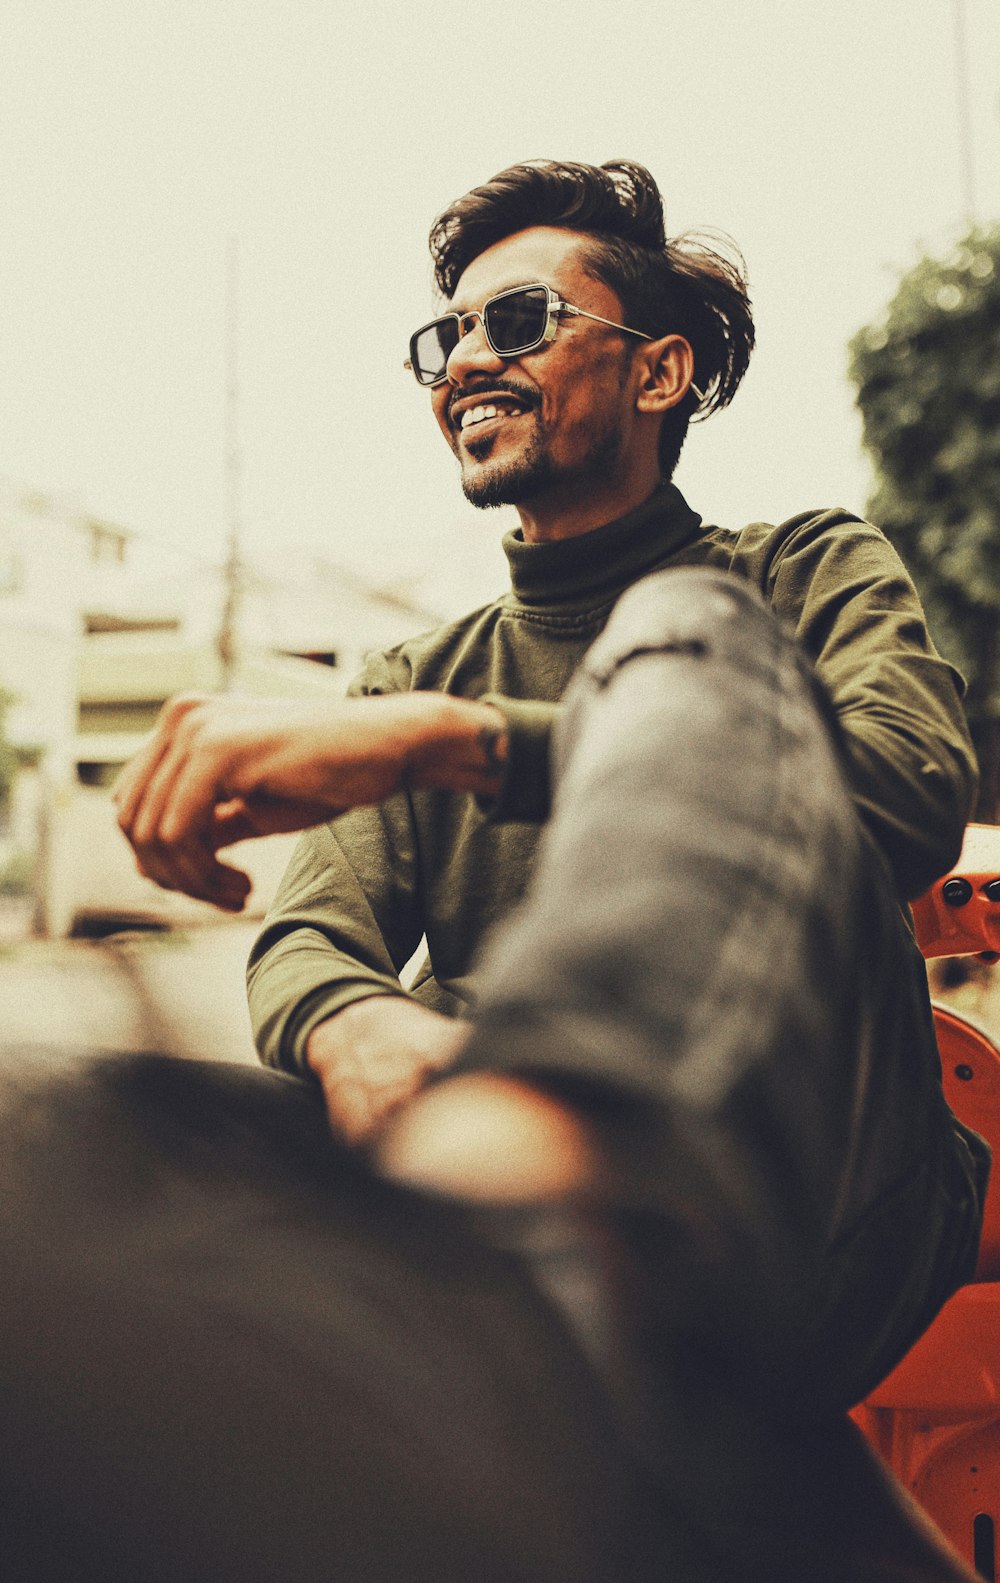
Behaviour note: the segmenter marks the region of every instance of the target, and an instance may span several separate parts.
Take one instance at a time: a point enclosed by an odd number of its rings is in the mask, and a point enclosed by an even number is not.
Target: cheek
[[[543,403],[543,419],[548,440],[554,451],[574,456],[582,449],[587,450],[592,442],[595,420],[595,414],[591,403],[587,400],[585,391],[566,388],[559,397]]]
[[[601,394],[607,381],[607,359],[599,355],[587,357],[578,354],[574,346],[572,353],[561,360],[559,367],[551,369],[554,376],[543,385],[540,417],[548,440],[556,449],[576,452],[582,447],[589,447],[596,426],[600,426],[603,414]]]
[[[567,442],[576,452],[582,446],[589,451],[597,437],[622,428],[626,422],[628,403],[621,384],[619,363],[611,358],[604,358],[581,370],[577,379],[568,383],[559,406],[559,427]]]

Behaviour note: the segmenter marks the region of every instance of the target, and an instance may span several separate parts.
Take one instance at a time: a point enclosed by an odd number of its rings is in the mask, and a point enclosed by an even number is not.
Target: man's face
[[[515,358],[501,358],[492,351],[477,319],[448,359],[448,381],[432,390],[435,418],[461,465],[463,491],[478,506],[578,500],[591,487],[602,489],[629,469],[628,445],[634,398],[629,375],[639,342],[585,318],[563,317],[551,343]],[[507,237],[477,257],[461,275],[451,306],[459,314],[481,309],[489,298],[508,288],[538,282],[547,284],[572,305],[620,323],[623,311],[615,292],[586,273],[580,258],[587,241],[577,232],[537,226]],[[497,415],[483,415],[481,409],[492,407]]]

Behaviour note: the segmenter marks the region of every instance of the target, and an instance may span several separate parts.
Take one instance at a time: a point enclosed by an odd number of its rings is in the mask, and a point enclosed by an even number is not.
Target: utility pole
[[[962,177],[964,215],[968,225],[973,226],[976,218],[976,201],[967,48],[965,22],[965,0],[953,0],[956,88],[959,146]]]
[[[227,551],[224,569],[224,596],[216,647],[220,663],[222,690],[233,688],[239,645],[239,621],[244,582],[241,549],[241,502],[242,460],[239,437],[239,240],[234,235],[229,240],[227,268],[225,364],[226,368],[225,450]]]

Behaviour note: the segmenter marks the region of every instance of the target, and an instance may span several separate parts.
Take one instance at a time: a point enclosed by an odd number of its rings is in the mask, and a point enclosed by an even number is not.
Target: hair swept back
[[[694,381],[705,397],[700,403],[693,393],[665,417],[661,433],[660,459],[665,477],[672,473],[691,417],[702,418],[730,403],[747,369],[755,338],[744,260],[733,242],[722,235],[689,233],[667,238],[661,194],[648,169],[634,162],[617,159],[598,166],[572,162],[532,160],[514,165],[452,203],[435,219],[429,238],[436,285],[450,300],[467,265],[493,244],[530,226],[554,226],[586,234],[591,240],[584,259],[589,272],[615,292],[622,304],[625,322],[655,339],[673,333],[685,336],[694,353]]]

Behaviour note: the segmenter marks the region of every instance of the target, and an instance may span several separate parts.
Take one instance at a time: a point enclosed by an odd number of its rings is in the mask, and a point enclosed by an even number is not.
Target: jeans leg
[[[820,691],[788,634],[752,590],[724,573],[659,573],[628,591],[572,686],[555,750],[556,795],[532,887],[516,918],[490,943],[469,1066],[520,1072],[557,1089],[588,1111],[609,1160],[607,1203],[637,1268],[643,1318],[652,1348],[680,1335],[795,1412],[845,1406],[890,1367],[969,1268],[978,1209],[967,1152],[956,1138],[943,1100],[923,968],[883,861],[856,814]]]

